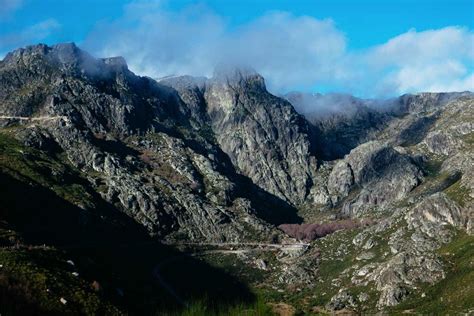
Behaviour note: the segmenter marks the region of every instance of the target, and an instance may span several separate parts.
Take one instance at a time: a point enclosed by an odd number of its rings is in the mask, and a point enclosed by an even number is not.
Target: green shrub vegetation
[[[458,232],[456,237],[448,244],[439,249],[438,253],[442,257],[445,264],[446,277],[438,283],[432,285],[428,284],[423,285],[405,301],[390,310],[394,313],[404,314],[408,311],[412,311],[418,314],[429,315],[451,315],[462,313],[472,313],[474,310],[474,236],[469,235],[464,232]]]

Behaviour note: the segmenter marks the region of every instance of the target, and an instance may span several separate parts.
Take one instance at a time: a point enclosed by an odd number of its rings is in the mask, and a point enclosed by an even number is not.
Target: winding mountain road
[[[0,119],[9,120],[32,121],[30,122],[45,121],[49,121],[62,120],[68,122],[69,122],[69,118],[66,116],[44,116],[32,117],[14,116],[10,116],[0,115]]]
[[[220,243],[214,242],[180,242],[176,243],[165,243],[166,245],[175,246],[204,246],[227,247],[260,247],[260,249],[275,249],[280,250],[284,249],[291,250],[296,250],[308,247],[310,246],[310,244],[301,242],[295,243],[284,243],[280,244],[274,243],[267,243],[245,242],[226,242]]]

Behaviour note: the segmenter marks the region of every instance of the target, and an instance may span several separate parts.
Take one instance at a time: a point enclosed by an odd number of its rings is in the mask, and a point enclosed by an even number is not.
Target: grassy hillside
[[[444,279],[433,285],[424,283],[412,297],[391,310],[392,312],[405,314],[410,311],[419,314],[433,315],[466,313],[470,313],[474,312],[474,236],[470,236],[463,232],[458,232],[457,236],[448,244],[439,249],[439,255],[442,257],[446,267],[446,275]]]
[[[92,189],[82,172],[69,165],[60,152],[48,153],[26,147],[13,138],[14,129],[0,131],[0,315],[34,314],[42,315],[55,314],[120,314],[219,315],[269,315],[269,308],[255,297],[248,287],[221,269],[176,251],[151,239],[142,227],[103,200],[99,194]],[[165,281],[183,297],[185,305],[179,304],[166,288],[159,284],[153,274],[154,268],[161,263],[175,257],[180,257],[181,264],[166,266]]]

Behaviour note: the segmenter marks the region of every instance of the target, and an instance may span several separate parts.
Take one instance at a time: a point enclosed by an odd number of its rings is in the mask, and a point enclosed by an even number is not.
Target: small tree
[[[369,226],[372,222],[367,220],[363,221],[357,221],[349,219],[347,220],[343,220],[320,224],[283,224],[277,227],[288,235],[299,240],[309,241],[317,239],[333,233],[339,230],[351,229],[362,226]]]

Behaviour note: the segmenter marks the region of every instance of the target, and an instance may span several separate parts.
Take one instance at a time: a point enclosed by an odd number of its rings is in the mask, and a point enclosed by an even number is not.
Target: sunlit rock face
[[[328,294],[322,308],[326,310],[359,309],[369,304],[373,311],[386,310],[414,297],[418,288],[428,284],[436,285],[450,274],[449,268],[437,252],[447,245],[462,254],[452,243],[473,233],[474,166],[473,141],[474,98],[472,93],[425,93],[384,100],[363,100],[344,95],[321,96],[293,93],[281,98],[268,92],[263,78],[251,69],[227,67],[217,69],[212,78],[183,76],[155,80],[133,74],[122,57],[96,59],[72,44],[61,44],[56,46],[36,45],[10,52],[0,64],[0,123],[2,135],[15,139],[20,145],[9,154],[29,160],[36,175],[47,175],[57,182],[34,182],[27,178],[19,178],[30,190],[55,189],[74,184],[83,197],[67,201],[81,212],[77,227],[90,227],[96,218],[106,221],[119,213],[155,238],[172,243],[209,243],[220,245],[251,242],[258,247],[263,244],[274,251],[265,258],[239,250],[244,262],[255,266],[269,275],[265,281],[270,289],[282,287],[287,291],[325,288]],[[277,227],[299,227],[303,238]],[[310,228],[334,227],[324,233],[306,231]],[[26,149],[34,149],[38,155],[33,159]],[[50,159],[55,161],[54,169],[47,163]],[[72,194],[58,190],[57,195]]]

